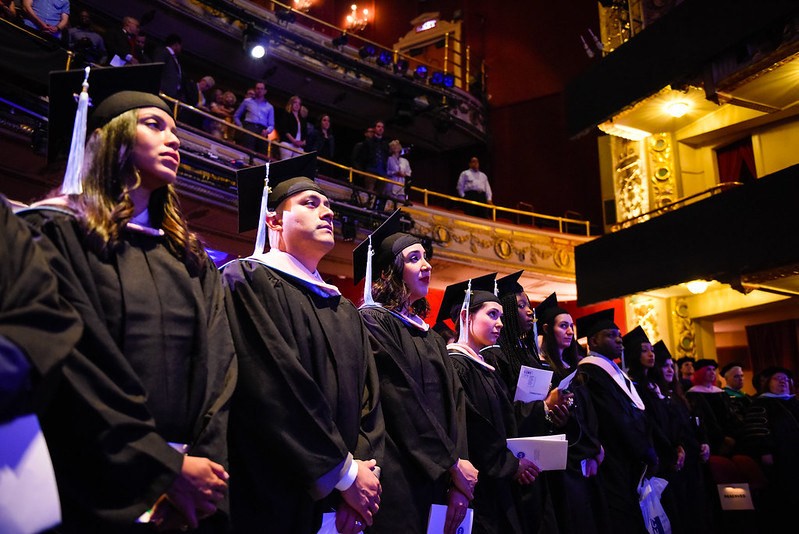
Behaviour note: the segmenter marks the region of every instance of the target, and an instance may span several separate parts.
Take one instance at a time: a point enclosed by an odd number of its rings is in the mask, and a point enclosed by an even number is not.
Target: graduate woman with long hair
[[[225,530],[225,509],[227,404],[235,383],[235,362],[218,272],[182,216],[174,187],[180,158],[175,123],[165,102],[151,93],[123,91],[106,98],[94,111],[79,186],[36,205],[24,216],[50,239],[44,244],[60,277],[59,291],[78,311],[86,324],[74,358],[66,363],[57,404],[41,417],[61,492],[64,532],[147,530],[147,520],[166,528],[198,528],[220,532]]]
[[[382,475],[385,482],[380,507],[371,531],[378,534],[391,533],[425,532],[432,504],[447,505],[444,534],[454,534],[464,517],[477,480],[477,471],[467,459],[465,395],[447,353],[444,340],[423,321],[430,308],[426,299],[432,270],[420,238],[401,231],[401,212],[398,210],[354,251],[355,282],[366,278],[364,303],[359,310],[366,325],[383,350],[374,351],[380,382],[381,403],[385,419],[386,443]]]

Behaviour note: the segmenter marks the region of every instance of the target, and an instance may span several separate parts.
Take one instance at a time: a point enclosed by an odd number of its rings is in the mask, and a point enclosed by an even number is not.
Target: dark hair
[[[87,235],[88,246],[103,258],[120,244],[120,232],[133,216],[134,206],[129,193],[139,186],[139,175],[133,161],[139,110],[133,109],[116,116],[91,136],[87,144],[84,165],[83,194],[70,196],[69,205],[76,212]],[[203,247],[196,235],[189,231],[186,221],[181,212],[177,195],[171,184],[154,190],[150,195],[148,209],[152,227],[164,229],[167,249],[186,265],[190,273],[196,273],[207,256]]]
[[[532,360],[537,359],[536,340],[532,338],[532,332],[523,332],[519,320],[518,305],[515,293],[509,293],[499,298],[503,311],[503,326],[500,332],[499,345],[507,359],[514,377],[518,375],[522,365],[530,365]]]
[[[470,316],[474,314],[480,310],[484,305],[488,303],[495,302],[494,300],[485,300],[477,302],[472,301],[468,309],[468,313]],[[456,317],[453,321],[455,325],[455,335],[454,337],[456,343],[458,339],[460,334],[460,329],[459,310]],[[460,310],[460,305],[458,305],[452,309]],[[504,321],[502,330],[504,330]],[[504,310],[503,312],[503,320],[504,318]]]
[[[431,308],[429,303],[425,297],[410,303],[410,292],[403,279],[404,266],[405,262],[402,254],[398,254],[393,262],[383,271],[378,279],[373,282],[372,286],[373,298],[376,302],[380,302],[387,309],[398,312],[406,309],[424,319],[429,313]]]
[[[541,348],[541,354],[555,371],[562,377],[568,374],[564,362],[573,370],[580,360],[579,347],[575,337],[572,337],[571,345],[561,352],[554,334],[554,322],[556,317],[563,314],[559,314],[552,318],[551,323],[543,323],[541,326],[542,339]]]
[[[651,379],[648,375],[648,369],[642,364],[641,359],[642,349],[643,342],[637,344],[638,346],[638,350],[632,350],[633,354],[625,354],[625,362],[628,368],[628,374],[631,379],[637,383],[644,384],[651,381]]]
[[[672,381],[670,382],[666,380],[662,370],[664,366],[665,362],[658,363],[657,358],[655,365],[647,374],[650,381],[658,386],[663,396],[670,397],[675,397],[681,401],[690,410],[690,404],[684,394],[680,378],[678,369],[674,370]]]
[[[182,46],[182,38],[178,35],[173,33],[168,35],[165,40],[165,46],[170,46],[170,47],[175,44],[181,44]]]

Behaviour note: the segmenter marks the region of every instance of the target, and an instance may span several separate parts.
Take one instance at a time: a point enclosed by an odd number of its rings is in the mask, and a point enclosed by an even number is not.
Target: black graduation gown
[[[223,270],[226,304],[240,368],[240,377],[232,405],[229,437],[231,461],[231,504],[233,527],[236,532],[259,532],[300,534],[318,531],[322,514],[336,505],[337,492],[318,495],[316,483],[344,462],[351,452],[356,459],[381,461],[384,429],[378,398],[379,384],[368,333],[355,306],[347,298],[321,296],[298,279],[251,260],[230,262]]]
[[[227,406],[235,386],[236,368],[218,271],[209,259],[195,275],[166,249],[163,238],[123,229],[119,246],[104,259],[91,251],[78,221],[66,212],[53,209],[28,210],[23,216],[47,236],[46,246],[55,272],[59,273],[59,290],[84,319],[84,332],[73,358],[69,359],[53,406],[42,414],[43,429],[49,444],[61,496],[64,522],[61,532],[124,531],[165,492],[181,469],[182,457],[167,442],[189,444],[188,455],[206,457],[227,467]],[[221,503],[219,512],[203,522],[205,530],[224,531],[227,503]]]
[[[407,324],[395,314],[381,307],[363,307],[360,311],[367,327],[382,348],[374,354],[380,381],[380,394],[386,429],[385,453],[382,468],[383,490],[380,509],[369,532],[406,534],[425,533],[431,504],[447,504],[447,491],[450,485],[448,470],[461,458],[468,458],[464,392],[447,352],[443,338],[431,330],[425,331]]]
[[[3,365],[3,386],[0,390],[0,423],[45,406],[59,379],[61,365],[82,334],[82,322],[73,308],[58,294],[56,277],[51,271],[44,254],[35,244],[29,228],[13,214],[10,206],[0,197],[0,263],[0,340],[4,340],[0,352]],[[9,375],[13,371],[17,375],[13,381]]]
[[[505,534],[524,532],[517,507],[519,501],[518,484],[512,480],[518,469],[519,461],[507,447],[506,439],[516,437],[516,423],[512,406],[505,387],[495,372],[460,353],[450,349],[449,353],[466,395],[466,406],[469,458],[479,471],[473,504],[474,514],[473,533],[478,534],[486,533]]]
[[[615,530],[631,534],[646,531],[638,501],[637,486],[646,465],[657,466],[657,458],[647,425],[645,411],[638,409],[611,376],[601,367],[587,362],[580,364],[577,378],[588,390],[598,419],[598,436],[605,450],[605,458],[599,469],[600,480],[608,505],[612,525]]]
[[[731,442],[726,438],[738,439],[742,423],[736,416],[730,403],[729,395],[723,391],[712,393],[695,391],[688,391],[685,395],[691,405],[692,410],[701,420],[706,430],[711,455],[721,455],[728,456],[733,452]]]

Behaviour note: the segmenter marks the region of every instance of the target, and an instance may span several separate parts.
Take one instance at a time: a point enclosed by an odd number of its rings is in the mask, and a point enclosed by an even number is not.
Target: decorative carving
[[[675,319],[675,325],[677,333],[677,342],[676,344],[677,358],[686,357],[696,358],[695,334],[693,322],[688,313],[688,305],[686,299],[682,298],[676,298],[673,312]]]
[[[642,142],[628,140],[615,136],[611,136],[611,147],[614,164],[614,190],[617,206],[617,220],[622,221],[640,215],[649,211],[648,188],[646,177],[646,171],[642,159]],[[644,218],[640,218],[637,222],[643,222]]]
[[[653,199],[652,209],[660,208],[677,200],[677,181],[674,170],[673,151],[673,144],[670,134],[664,133],[657,133],[649,137],[647,141],[649,163],[652,173],[651,183]]]
[[[655,299],[649,297],[633,296],[629,302],[629,307],[632,319],[631,323],[635,325],[640,325],[644,330],[649,338],[653,343],[660,338],[657,316],[656,303]]]

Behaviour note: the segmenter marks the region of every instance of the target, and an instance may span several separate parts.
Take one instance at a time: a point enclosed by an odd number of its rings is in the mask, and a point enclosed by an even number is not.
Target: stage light
[[[365,59],[370,57],[374,57],[377,53],[376,48],[374,45],[367,43],[362,46],[359,51],[359,55],[361,59]]]
[[[420,65],[415,69],[414,74],[414,78],[415,78],[419,80],[424,80],[427,78],[428,72],[428,67],[427,67],[423,65]]]
[[[405,75],[409,67],[409,63],[408,60],[399,58],[394,66],[394,70],[395,74]]]
[[[388,51],[381,51],[376,60],[378,65],[383,66],[387,66],[392,64],[393,60],[393,54]]]
[[[440,86],[443,84],[444,78],[444,73],[440,71],[435,71],[432,75],[430,82],[433,85]]]
[[[260,59],[265,56],[266,52],[265,46],[261,44],[255,44],[250,50],[250,54],[252,58],[256,59]]]
[[[448,88],[454,87],[455,79],[454,75],[450,73],[451,74],[445,74],[443,77],[443,85]]]

